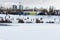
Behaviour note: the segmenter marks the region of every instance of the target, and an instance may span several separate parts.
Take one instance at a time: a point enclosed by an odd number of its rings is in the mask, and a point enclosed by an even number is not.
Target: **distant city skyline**
[[[31,8],[37,7],[38,8],[49,8],[49,6],[53,6],[58,9],[60,9],[60,0],[0,0],[0,6],[9,7],[14,4],[19,5],[19,2],[21,2],[21,3],[25,8],[27,6]]]

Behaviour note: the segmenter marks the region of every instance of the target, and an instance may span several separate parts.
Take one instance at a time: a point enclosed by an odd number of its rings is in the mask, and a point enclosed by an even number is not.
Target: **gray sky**
[[[32,8],[36,6],[38,8],[43,7],[44,8],[48,8],[50,5],[53,6],[58,9],[59,7],[60,9],[60,0],[4,0],[0,0],[0,5],[7,6],[7,7],[13,5],[11,4],[16,4],[17,6],[19,1],[20,1],[22,5],[23,4],[25,6],[30,6],[28,7]]]

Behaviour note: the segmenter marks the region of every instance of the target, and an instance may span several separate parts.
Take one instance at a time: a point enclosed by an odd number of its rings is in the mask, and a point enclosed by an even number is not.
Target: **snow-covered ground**
[[[60,25],[58,24],[18,24],[20,25],[10,26],[0,26],[0,40],[60,40]]]

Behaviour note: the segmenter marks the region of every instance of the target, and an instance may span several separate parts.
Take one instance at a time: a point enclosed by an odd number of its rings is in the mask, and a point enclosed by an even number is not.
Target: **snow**
[[[0,40],[60,40],[60,25],[58,24],[15,24],[17,25],[13,24],[16,26],[0,26]]]

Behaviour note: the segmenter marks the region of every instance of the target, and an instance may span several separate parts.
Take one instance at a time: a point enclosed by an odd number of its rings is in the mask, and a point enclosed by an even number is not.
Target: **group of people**
[[[15,17],[11,17],[10,15],[6,14],[6,16],[2,17],[0,16],[0,23],[59,23],[60,22],[60,19],[58,18],[58,21],[56,21],[57,19],[55,18],[53,19],[53,21],[49,20],[50,18],[48,17],[49,19],[44,20],[44,17],[37,17],[37,16],[36,17],[32,17],[32,16],[19,16],[18,14],[17,16],[14,15],[12,15],[15,16]],[[49,21],[46,21],[46,20],[49,20]],[[17,17],[18,16],[18,17]],[[16,17],[17,17],[17,18]],[[46,22],[45,22],[46,21]]]

